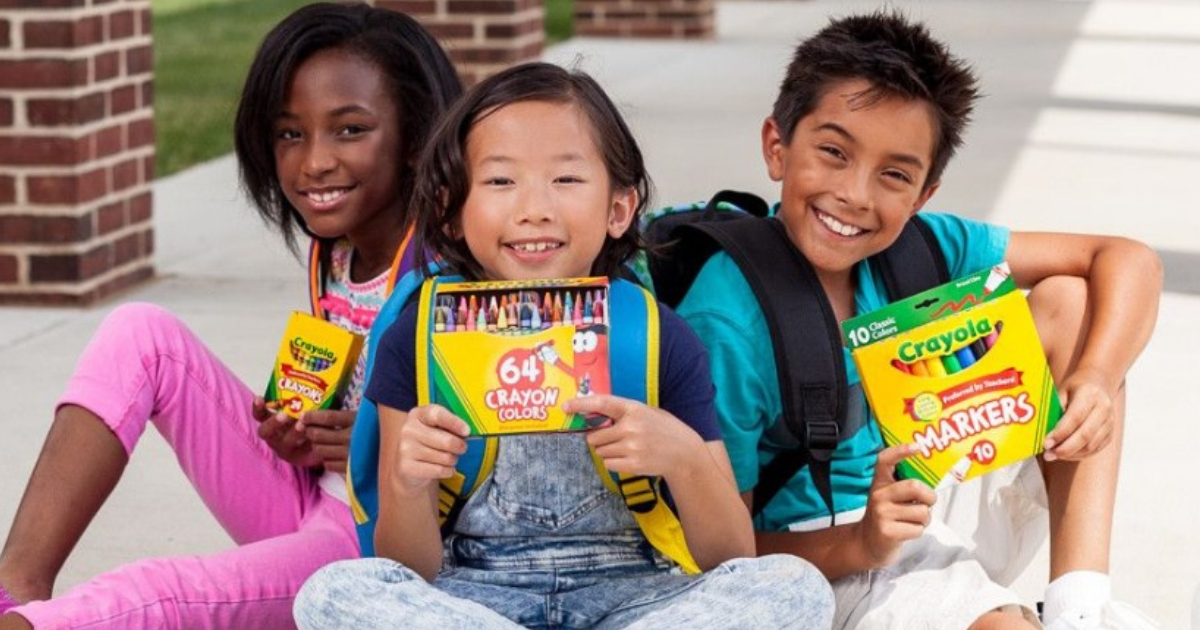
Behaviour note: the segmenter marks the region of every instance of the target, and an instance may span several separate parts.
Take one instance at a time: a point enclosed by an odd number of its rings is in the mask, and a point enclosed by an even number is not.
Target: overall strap
[[[908,222],[898,238],[892,245],[872,258],[883,280],[889,302],[900,300],[950,281],[948,267],[939,242],[929,225],[919,214]]]

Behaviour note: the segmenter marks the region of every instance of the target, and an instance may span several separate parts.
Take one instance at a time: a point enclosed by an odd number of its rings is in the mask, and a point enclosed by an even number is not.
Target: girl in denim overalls
[[[378,558],[336,563],[310,578],[296,600],[296,620],[301,628],[828,628],[832,604],[829,586],[813,567],[791,555],[756,558],[749,512],[738,495],[717,426],[706,354],[693,333],[670,310],[660,309],[660,409],[617,396],[589,396],[566,402],[564,412],[606,415],[612,422],[587,433],[504,436],[492,473],[466,503],[443,541],[438,522],[438,480],[449,477],[466,445],[467,425],[440,405],[417,406],[414,360],[417,308],[409,306],[381,338],[366,395],[379,406],[381,439],[379,515],[375,539]],[[474,279],[524,279],[613,275],[639,245],[637,221],[650,189],[640,151],[614,105],[590,77],[539,62],[512,68],[482,82],[450,111],[418,166],[418,201],[427,204],[416,229],[426,251],[441,257],[449,271]],[[589,445],[610,471],[662,477],[668,486],[692,557],[703,574],[687,575],[648,543],[622,499],[605,487],[592,460]]]

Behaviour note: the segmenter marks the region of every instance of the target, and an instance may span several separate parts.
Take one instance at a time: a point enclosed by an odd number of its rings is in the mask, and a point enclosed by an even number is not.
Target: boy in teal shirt
[[[838,19],[796,48],[771,116],[763,124],[762,145],[769,176],[783,185],[776,213],[794,246],[810,261],[839,321],[882,307],[887,301],[882,282],[866,259],[888,247],[938,188],[943,170],[957,147],[978,93],[975,76],[923,27],[890,12]],[[1148,341],[1156,317],[1162,271],[1156,253],[1138,242],[1107,236],[1017,232],[948,215],[925,214],[954,278],[1007,260],[1020,287],[1038,287],[1028,296],[1066,412],[1047,440],[1041,464],[1050,506],[1051,564],[1044,619],[1051,628],[1096,628],[1109,597],[1108,554],[1120,448],[1125,373]],[[1039,623],[1010,590],[993,583],[951,530],[930,520],[936,493],[916,480],[895,481],[894,465],[912,452],[904,445],[885,449],[863,395],[854,363],[844,354],[851,386],[849,410],[832,463],[833,519],[806,469],[796,474],[756,518],[758,554],[789,552],[813,561],[833,583],[838,607],[834,627],[1029,628]],[[761,467],[797,444],[783,423],[771,336],[750,287],[731,258],[720,252],[707,261],[679,309],[709,348],[717,390],[717,407],[741,491],[750,505]]]

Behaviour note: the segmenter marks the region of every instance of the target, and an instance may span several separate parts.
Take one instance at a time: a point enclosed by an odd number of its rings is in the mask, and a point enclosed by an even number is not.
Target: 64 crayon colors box
[[[287,323],[264,399],[276,403],[281,410],[295,418],[310,410],[331,408],[339,392],[356,364],[362,345],[362,337],[324,320],[301,312],[293,312]]]
[[[467,422],[473,435],[493,435],[588,429],[598,419],[562,412],[562,403],[579,395],[612,393],[609,366],[608,280],[604,278],[575,278],[531,281],[433,282],[426,285],[418,329],[429,331],[429,375],[417,379],[431,379],[433,399]]]
[[[843,331],[886,444],[913,443],[920,450],[899,464],[902,475],[938,488],[953,485],[1043,452],[1043,439],[1063,413],[1024,293],[1017,290],[1005,263],[995,267],[940,286],[842,323]]]

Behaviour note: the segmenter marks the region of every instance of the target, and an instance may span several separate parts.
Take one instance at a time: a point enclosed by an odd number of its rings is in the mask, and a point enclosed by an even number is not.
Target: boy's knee
[[[789,554],[772,554],[756,558],[736,560],[731,562],[746,564],[744,568],[755,573],[755,581],[762,582],[755,589],[773,589],[777,591],[778,600],[814,610],[827,608],[832,611],[834,604],[834,597],[830,584],[815,566],[800,557]],[[735,573],[741,567],[734,566]]]
[[[1066,367],[1054,364],[1064,360],[1069,361],[1076,353],[1086,329],[1088,313],[1088,289],[1086,281],[1082,278],[1066,276],[1054,276],[1040,281],[1029,293],[1028,302],[1041,341],[1053,368]],[[1061,361],[1054,361],[1057,356]]]

